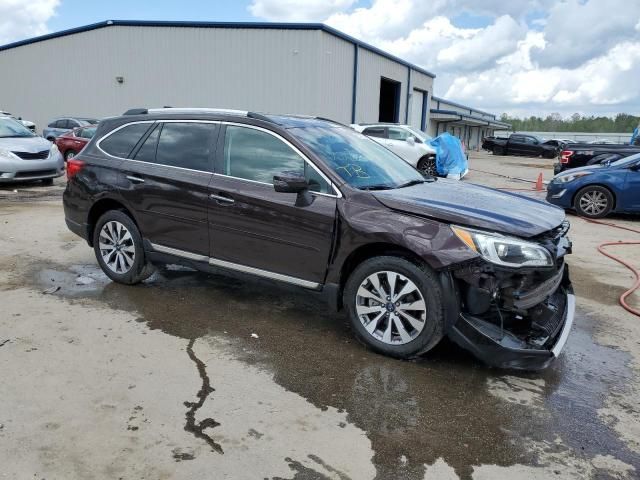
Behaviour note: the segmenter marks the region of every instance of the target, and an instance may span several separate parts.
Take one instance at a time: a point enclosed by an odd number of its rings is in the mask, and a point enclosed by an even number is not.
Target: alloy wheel
[[[607,208],[608,204],[608,200],[604,193],[594,190],[585,192],[580,198],[579,203],[581,210],[588,214],[593,216],[601,214]]]
[[[436,160],[432,159],[427,159],[421,161],[418,168],[423,174],[434,177],[437,176]]]
[[[109,221],[105,223],[100,232],[99,239],[99,246],[100,254],[106,266],[115,273],[120,274],[124,274],[131,270],[135,260],[135,248],[133,239],[127,228],[121,223],[117,221]]]
[[[381,271],[372,274],[365,278],[360,285],[356,294],[355,308],[361,323],[370,335],[383,343],[391,345],[402,345],[414,340],[424,329],[426,322],[426,304],[422,294],[414,282],[400,273],[389,271]]]

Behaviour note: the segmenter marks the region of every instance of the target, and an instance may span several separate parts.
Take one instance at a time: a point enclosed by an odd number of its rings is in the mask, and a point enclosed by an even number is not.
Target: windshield
[[[326,127],[305,127],[293,128],[289,131],[303,142],[307,147],[320,157],[348,184],[358,189],[394,189],[414,182],[419,183],[424,182],[424,177],[416,170],[399,157],[364,135],[346,127]]]
[[[424,143],[427,143],[429,142],[434,138],[419,130],[412,127],[407,127],[407,128],[416,138],[420,140]]]
[[[640,154],[636,154],[625,158],[623,158],[611,163],[610,166],[617,167],[623,167],[627,165],[627,164],[631,164],[639,160],[640,160]]]
[[[9,138],[32,137],[36,136],[32,132],[18,121],[12,118],[0,118],[0,138]]]

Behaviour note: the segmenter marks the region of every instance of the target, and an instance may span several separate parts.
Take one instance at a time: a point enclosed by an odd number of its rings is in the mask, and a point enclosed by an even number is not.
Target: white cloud
[[[254,0],[248,8],[252,15],[272,21],[315,21],[324,20],[334,13],[342,11],[352,6],[356,0]]]
[[[32,0],[28,1],[20,0],[0,0],[0,44],[5,44],[14,41],[34,36],[43,34],[48,32],[46,23],[54,14],[56,9],[59,4],[59,0]]]

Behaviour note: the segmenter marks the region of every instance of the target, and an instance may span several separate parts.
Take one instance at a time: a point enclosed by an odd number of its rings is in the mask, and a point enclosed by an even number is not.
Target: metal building
[[[460,138],[467,148],[476,150],[480,148],[483,137],[492,135],[498,130],[507,130],[511,128],[510,124],[502,122],[496,119],[496,115],[438,97],[432,96],[430,108],[431,120],[429,124],[427,133],[434,136],[447,132]]]
[[[261,112],[306,114],[326,117],[345,123],[381,121],[409,123],[425,131],[428,126],[434,74],[322,24],[173,22],[119,21],[113,20],[42,36],[0,47],[0,107],[35,122],[39,132],[56,116],[75,116],[102,117],[120,114],[131,107],[198,106],[241,109]]]

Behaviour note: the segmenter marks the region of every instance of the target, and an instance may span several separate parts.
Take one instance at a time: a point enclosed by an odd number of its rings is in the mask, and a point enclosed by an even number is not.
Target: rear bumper
[[[549,298],[554,297],[561,300],[562,311],[557,311],[553,315],[561,315],[559,328],[540,345],[529,342],[494,324],[467,314],[460,314],[456,323],[449,330],[448,335],[456,344],[469,351],[482,361],[492,366],[500,368],[531,371],[544,369],[552,363],[560,354],[565,345],[574,321],[575,311],[575,297],[567,272],[561,283]]]

